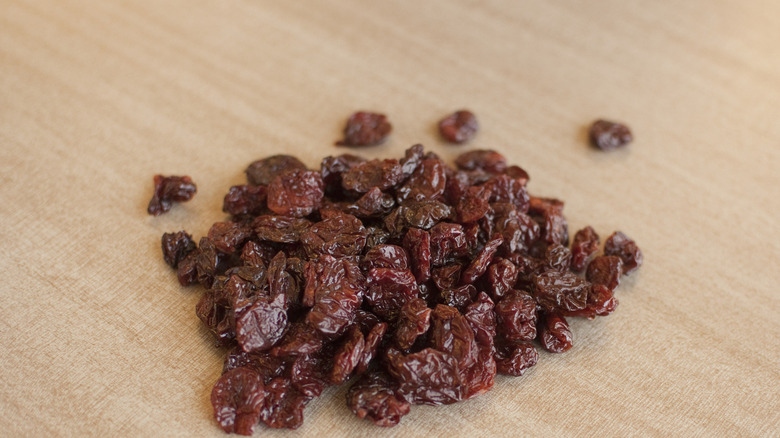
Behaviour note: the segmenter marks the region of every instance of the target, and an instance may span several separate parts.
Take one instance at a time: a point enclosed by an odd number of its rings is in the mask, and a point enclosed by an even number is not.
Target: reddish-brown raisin
[[[392,126],[388,121],[386,116],[382,114],[367,112],[357,112],[350,116],[344,129],[344,139],[336,143],[337,145],[348,146],[368,146],[380,144],[385,140],[392,130]]]
[[[189,200],[197,193],[197,188],[195,184],[189,176],[164,176],[159,174],[154,176],[154,192],[147,209],[148,214],[158,216],[170,210],[174,202],[184,202]]]
[[[474,114],[467,110],[460,110],[447,116],[439,122],[439,131],[443,138],[449,142],[454,143],[463,143],[472,139],[476,134],[479,128],[477,120]]]
[[[629,128],[625,125],[615,122],[604,120],[596,120],[591,126],[589,130],[589,137],[593,145],[603,150],[611,150],[626,146],[634,139]]]

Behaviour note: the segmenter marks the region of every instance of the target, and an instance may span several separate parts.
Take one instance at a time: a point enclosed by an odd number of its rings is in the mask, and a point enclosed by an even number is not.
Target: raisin
[[[345,172],[342,176],[342,185],[344,189],[364,193],[377,186],[381,190],[385,190],[395,187],[401,180],[403,175],[401,166],[398,160],[394,159],[386,159],[384,160],[373,160],[355,165]]]
[[[240,367],[247,367],[252,369],[258,373],[262,378],[264,384],[268,383],[272,378],[282,376],[286,369],[286,363],[281,359],[271,355],[267,352],[251,353],[246,352],[239,346],[235,346],[228,354],[224,362],[223,369],[223,374],[233,369]]]
[[[298,429],[303,423],[303,412],[305,407],[311,399],[300,392],[293,386],[290,378],[278,377],[271,380],[265,387],[265,397],[263,406],[260,412],[260,419],[268,426],[274,428],[279,428]]]
[[[412,228],[406,234],[403,240],[403,245],[409,255],[412,268],[418,283],[425,283],[430,279],[431,273],[431,241],[430,234],[423,230]]]
[[[268,187],[268,208],[278,215],[301,217],[306,216],[320,206],[324,195],[324,187],[322,179],[318,172],[308,171],[299,169],[278,175],[271,181]]]
[[[454,307],[440,304],[435,307],[432,314],[431,341],[431,346],[437,350],[450,354],[457,361],[459,369],[463,370],[468,368],[476,362],[478,352],[474,337],[474,333],[465,317]]]
[[[324,182],[326,193],[331,196],[338,196],[341,192],[342,180],[343,174],[353,167],[366,161],[364,158],[349,154],[342,154],[342,155],[326,157],[321,163],[321,176]]]
[[[389,349],[386,354],[388,372],[399,384],[399,392],[413,404],[425,404],[432,405],[451,404],[463,399],[463,389],[458,369],[458,362],[452,355],[432,348],[426,348],[418,352],[405,355],[395,349]]]
[[[456,263],[434,268],[431,271],[432,280],[438,289],[443,290],[456,288],[458,286],[458,282],[461,276],[462,264],[457,263]]]
[[[341,213],[312,225],[301,237],[301,242],[307,254],[311,257],[328,254],[336,257],[340,257],[360,254],[365,246],[367,234],[366,230],[359,219],[351,215]]]
[[[287,326],[287,314],[284,305],[285,297],[281,295],[269,303],[263,300],[258,300],[249,307],[236,321],[236,339],[245,352],[255,352],[267,350],[281,339]]]
[[[169,265],[175,269],[178,268],[179,263],[195,250],[197,246],[190,235],[184,231],[180,231],[175,233],[164,233],[161,240],[164,261]]]
[[[569,350],[572,346],[572,336],[569,325],[564,316],[558,313],[551,313],[543,315],[539,318],[539,337],[542,347],[546,350],[553,353],[561,353]]]
[[[421,298],[414,298],[405,303],[399,314],[394,335],[394,340],[397,347],[403,350],[411,348],[418,336],[427,332],[430,326],[430,318],[432,311]]]
[[[541,307],[549,311],[572,311],[581,309],[585,307],[587,299],[587,294],[590,287],[590,283],[569,272],[547,271],[536,277],[534,296]]]
[[[326,387],[330,385],[330,377],[328,374],[328,370],[332,369],[332,353],[330,349],[327,351],[322,351],[309,355],[299,355],[295,357],[289,370],[289,377],[293,387],[306,397],[318,397]]]
[[[358,418],[368,418],[376,425],[384,427],[391,427],[399,423],[401,418],[410,412],[410,405],[399,391],[398,384],[383,372],[378,371],[365,374],[351,386],[346,395],[347,405]]]
[[[489,150],[473,150],[462,154],[456,158],[455,163],[459,169],[466,170],[482,170],[491,173],[501,173],[506,169],[507,165],[506,158],[502,155],[495,151]]]
[[[198,252],[196,249],[177,264],[177,276],[179,283],[183,286],[189,286],[198,282],[197,258]]]
[[[427,201],[406,201],[385,218],[385,227],[392,233],[397,235],[402,233],[406,228],[418,228],[427,230],[431,228],[442,220],[451,217],[453,212],[452,208],[443,203],[438,201],[429,200]]]
[[[392,126],[388,121],[386,116],[382,114],[367,112],[357,112],[350,116],[344,129],[344,139],[336,143],[337,145],[348,146],[367,146],[382,144],[392,130]]]
[[[422,201],[429,200],[437,200],[443,195],[446,185],[445,165],[438,159],[427,158],[423,159],[404,185],[401,186],[396,192],[396,197],[399,203],[403,203],[406,200]]]
[[[538,318],[536,310],[536,303],[533,297],[526,293],[513,290],[505,295],[495,306],[495,311],[497,326],[497,332],[509,341],[513,342],[524,341],[531,341],[536,338],[537,332],[537,324]]]
[[[593,256],[597,252],[600,243],[599,236],[591,226],[587,226],[576,233],[573,240],[571,248],[572,257],[571,262],[571,269],[578,272],[583,270]]]
[[[617,231],[608,237],[605,243],[604,252],[607,255],[619,256],[623,263],[622,269],[624,274],[629,274],[639,268],[643,262],[643,254],[634,241],[621,232]]]
[[[620,276],[622,272],[622,260],[616,256],[598,256],[591,261],[587,268],[586,277],[588,281],[594,284],[601,284],[613,291],[620,283]]]
[[[545,253],[545,260],[546,266],[550,269],[560,271],[567,271],[569,268],[571,263],[572,255],[571,251],[567,248],[559,243],[555,243],[548,246]]]
[[[512,376],[522,376],[527,369],[535,365],[538,361],[539,356],[535,347],[531,343],[524,342],[516,344],[508,343],[497,348],[495,356],[498,370],[499,373]]]
[[[373,326],[365,337],[365,340],[363,353],[355,369],[355,374],[362,374],[368,369],[372,361],[377,354],[384,337],[387,332],[389,327],[387,323],[378,323]]]
[[[555,243],[568,244],[568,224],[563,214],[563,202],[556,199],[530,197],[529,212],[539,218],[542,229],[542,236],[546,243],[551,244]]]
[[[268,186],[277,176],[289,171],[300,170],[306,170],[306,166],[299,160],[293,156],[279,154],[255,161],[249,165],[245,172],[248,180],[249,184],[257,186]]]
[[[500,258],[492,262],[488,269],[488,283],[490,286],[490,291],[493,297],[498,300],[514,288],[519,272],[517,266],[506,259]]]
[[[313,261],[307,262],[305,266],[306,280],[303,303],[306,306],[313,306],[306,317],[306,321],[327,337],[332,337],[341,334],[352,321],[356,311],[361,304],[365,289],[365,279],[356,264],[345,259],[338,260],[328,255],[324,255]]]
[[[479,128],[477,120],[474,114],[467,110],[460,110],[442,119],[439,123],[439,131],[443,138],[449,142],[454,143],[463,143],[472,139],[476,134]]]
[[[216,222],[210,229],[208,233],[208,238],[214,245],[217,250],[224,254],[232,254],[239,250],[245,241],[251,237],[253,231],[249,227],[241,223],[235,222]]]
[[[439,223],[430,230],[431,264],[434,266],[444,266],[449,260],[466,255],[468,251],[467,243],[462,225],[453,223]]]
[[[409,264],[407,255],[405,250],[399,246],[386,244],[381,244],[371,248],[364,256],[361,262],[361,267],[364,271],[368,271],[373,268],[384,268],[404,270],[407,269]]]
[[[462,284],[471,284],[484,274],[487,270],[489,264],[499,247],[503,242],[503,238],[498,234],[491,239],[463,272],[460,282]]]
[[[306,232],[311,225],[311,222],[305,219],[280,216],[263,215],[256,217],[252,223],[252,227],[257,235],[258,239],[272,242],[285,243],[294,243],[299,241],[302,234]]]
[[[259,215],[266,209],[267,187],[262,185],[238,185],[231,187],[229,191],[225,196],[223,202],[223,211],[235,216],[246,215]]]
[[[456,288],[446,289],[441,291],[441,298],[443,303],[456,308],[462,311],[472,300],[472,299],[476,294],[476,289],[472,284],[468,284]]]
[[[323,336],[312,326],[304,322],[297,322],[290,325],[289,329],[281,340],[270,352],[274,356],[282,357],[314,354],[323,349]]]
[[[353,325],[350,331],[348,331],[342,344],[336,352],[334,358],[334,366],[330,375],[330,382],[336,384],[344,383],[357,366],[363,354],[365,346],[365,340],[363,335],[360,330],[359,326]]]
[[[159,174],[154,176],[154,192],[147,209],[148,214],[158,216],[170,210],[173,203],[189,201],[197,192],[197,188],[195,184],[189,176],[164,176]]]
[[[246,367],[239,367],[229,371],[221,376],[214,386],[211,395],[211,402],[214,409],[214,415],[221,428],[228,433],[237,433],[243,435],[252,435],[254,428],[261,416],[266,397],[261,376],[255,371]]]
[[[633,139],[632,133],[626,125],[615,122],[604,120],[598,120],[593,122],[589,130],[589,136],[592,144],[602,150],[611,150],[623,147],[630,143]]]
[[[368,290],[366,296],[367,302],[375,314],[386,321],[393,321],[397,316],[402,306],[410,300],[418,296],[418,290],[415,278],[411,271],[385,268],[374,268],[369,271],[366,277],[368,285]]]
[[[605,316],[613,312],[616,308],[618,304],[618,300],[613,296],[613,291],[603,284],[594,284],[588,294],[587,303],[585,308],[573,311],[561,312],[566,316],[572,316],[585,317],[592,319],[596,316]]]

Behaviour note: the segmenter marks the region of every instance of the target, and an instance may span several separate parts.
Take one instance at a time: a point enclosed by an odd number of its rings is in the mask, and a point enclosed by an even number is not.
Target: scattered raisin
[[[147,209],[148,214],[158,216],[170,210],[174,202],[183,202],[188,201],[197,193],[197,188],[195,184],[189,176],[164,176],[159,174],[154,176],[154,192]]]
[[[175,233],[165,233],[162,237],[162,249],[164,261],[176,270],[180,262],[196,249],[196,245],[192,238],[192,236],[184,231],[180,231]]]
[[[301,161],[294,157],[289,155],[274,155],[251,163],[245,171],[249,184],[259,186],[267,186],[273,181],[275,177],[289,171],[298,170],[306,170],[306,166]]]
[[[385,140],[392,130],[392,126],[388,121],[386,116],[382,114],[367,112],[357,112],[350,116],[344,129],[344,139],[336,143],[337,145],[348,146],[368,146],[380,144]]]
[[[596,120],[591,126],[589,130],[589,137],[593,145],[603,150],[611,150],[623,147],[630,143],[633,139],[630,129],[625,125],[619,123],[603,120]]]
[[[623,273],[627,275],[634,271],[642,265],[643,261],[643,254],[634,241],[621,232],[617,231],[608,237],[605,243],[604,252],[607,255],[619,256],[623,263]]]
[[[449,142],[454,143],[463,143],[472,139],[476,134],[479,128],[475,115],[471,112],[467,110],[460,110],[447,116],[439,122],[439,131],[443,138]]]

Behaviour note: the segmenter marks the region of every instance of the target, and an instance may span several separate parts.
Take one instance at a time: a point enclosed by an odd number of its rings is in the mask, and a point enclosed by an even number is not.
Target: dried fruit
[[[479,128],[476,117],[469,110],[459,110],[441,120],[438,125],[440,133],[445,140],[452,143],[463,143],[472,139],[476,134]]]
[[[603,150],[613,150],[627,145],[634,139],[629,128],[625,125],[615,122],[604,120],[596,120],[591,126],[589,130],[589,136],[593,145]]]
[[[189,176],[170,176],[166,177],[158,174],[154,176],[154,192],[147,209],[148,214],[158,216],[170,210],[172,203],[189,201],[197,192],[197,188],[195,184]]]
[[[575,233],[571,249],[562,201],[528,195],[528,174],[493,150],[468,151],[456,159],[458,170],[448,167],[440,158],[415,144],[401,159],[368,160],[348,154],[324,159],[319,172],[310,171],[295,157],[278,155],[253,162],[246,171],[250,184],[230,187],[222,208],[230,217],[213,225],[197,245],[185,231],[162,235],[163,260],[175,269],[181,285],[201,284],[206,290],[196,307],[196,315],[213,334],[216,346],[230,348],[211,398],[219,425],[226,431],[248,434],[260,420],[270,427],[295,429],[302,424],[305,405],[329,386],[355,378],[346,400],[353,413],[380,426],[394,426],[416,404],[448,404],[482,395],[494,386],[496,373],[520,376],[541,358],[532,341],[551,353],[570,350],[573,337],[566,317],[593,318],[613,313],[618,303],[614,293],[622,274],[630,273],[642,264],[642,253],[631,239],[618,231],[607,239],[603,255],[598,255],[599,237],[590,226]],[[379,128],[362,123],[350,136],[354,142],[375,138]]]
[[[367,146],[380,144],[385,140],[392,130],[392,126],[388,121],[386,116],[382,114],[367,112],[357,112],[350,116],[344,129],[344,139],[336,143],[337,145],[348,146]]]

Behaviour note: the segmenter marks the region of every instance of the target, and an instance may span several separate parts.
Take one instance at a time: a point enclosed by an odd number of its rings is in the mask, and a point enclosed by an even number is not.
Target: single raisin
[[[573,240],[571,248],[572,257],[570,266],[572,270],[579,272],[584,269],[592,257],[597,252],[600,243],[599,236],[591,226],[588,226],[576,232]]]
[[[611,150],[623,147],[630,143],[633,139],[632,133],[626,125],[615,122],[604,120],[598,120],[593,122],[589,130],[589,137],[593,145],[603,150]]]
[[[165,262],[175,269],[178,268],[179,263],[197,248],[196,243],[192,240],[192,236],[184,231],[180,231],[175,233],[164,233],[161,240],[163,256]]]
[[[270,183],[268,187],[268,208],[278,215],[301,217],[306,216],[320,206],[324,195],[324,185],[319,172],[308,171],[299,169],[277,175]]]
[[[591,261],[587,268],[586,277],[588,281],[594,284],[600,284],[604,285],[612,291],[619,285],[622,272],[622,260],[616,256],[598,256]]]
[[[197,192],[197,188],[195,184],[189,176],[164,176],[159,174],[154,176],[154,192],[147,209],[148,214],[158,216],[170,210],[173,203],[189,201]]]
[[[237,433],[243,435],[252,435],[255,426],[259,421],[265,402],[266,395],[261,376],[255,371],[247,367],[239,367],[229,371],[221,376],[214,386],[211,395],[211,401],[214,411],[215,419],[226,433]]]
[[[299,160],[293,156],[280,154],[255,161],[249,165],[245,172],[248,180],[249,184],[259,186],[267,186],[279,175],[283,173],[295,170],[306,170],[306,166]]]
[[[447,116],[439,122],[439,131],[443,138],[449,142],[454,143],[463,143],[472,139],[476,134],[479,128],[477,120],[474,114],[467,110],[460,110]]]
[[[382,114],[367,112],[357,112],[350,116],[344,129],[344,139],[336,143],[337,145],[348,146],[367,146],[382,144],[392,130],[392,126],[388,121],[386,116]]]
[[[621,232],[617,231],[608,237],[605,243],[604,251],[605,255],[612,255],[620,257],[623,263],[623,273],[627,275],[639,268],[643,262],[643,254],[634,241]]]
[[[559,313],[549,313],[539,317],[539,336],[542,347],[546,350],[553,353],[561,353],[569,350],[572,346],[572,334],[569,325],[564,316]]]

